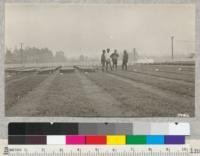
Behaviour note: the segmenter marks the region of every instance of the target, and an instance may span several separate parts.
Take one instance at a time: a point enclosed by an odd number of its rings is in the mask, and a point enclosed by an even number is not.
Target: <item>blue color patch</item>
[[[162,135],[148,135],[147,138],[147,144],[164,144],[164,136]]]

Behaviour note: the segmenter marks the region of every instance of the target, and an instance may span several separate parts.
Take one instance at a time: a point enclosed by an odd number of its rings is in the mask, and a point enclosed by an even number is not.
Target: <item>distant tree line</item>
[[[5,57],[5,63],[8,64],[17,64],[34,63],[45,63],[62,62],[66,62],[67,59],[66,58],[63,51],[57,51],[55,55],[54,55],[52,51],[47,48],[43,48],[41,49],[34,47],[30,48],[20,49],[15,49],[12,51],[8,49],[6,50]]]

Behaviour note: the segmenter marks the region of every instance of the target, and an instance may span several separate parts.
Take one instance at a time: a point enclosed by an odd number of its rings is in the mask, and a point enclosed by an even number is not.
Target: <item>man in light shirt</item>
[[[112,59],[113,66],[113,70],[117,70],[117,65],[119,54],[118,55],[116,48],[114,51],[110,56]]]
[[[106,71],[108,71],[108,68],[109,66],[112,71],[111,61],[110,54],[110,49],[108,48],[105,54],[106,64]]]

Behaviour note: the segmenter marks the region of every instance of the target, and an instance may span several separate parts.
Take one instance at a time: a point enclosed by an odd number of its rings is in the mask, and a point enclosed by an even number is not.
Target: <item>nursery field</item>
[[[186,117],[190,117],[194,116],[195,106],[195,68],[194,64],[138,64],[131,66],[129,66],[127,71],[121,70],[121,67],[114,71],[102,72],[101,67],[72,66],[21,67],[5,69],[5,110],[6,116],[53,116],[76,117],[174,117],[179,116]]]

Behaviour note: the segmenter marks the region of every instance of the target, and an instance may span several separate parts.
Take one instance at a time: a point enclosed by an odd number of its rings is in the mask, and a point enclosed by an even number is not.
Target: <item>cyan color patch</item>
[[[148,135],[147,138],[147,144],[164,144],[164,135]]]

